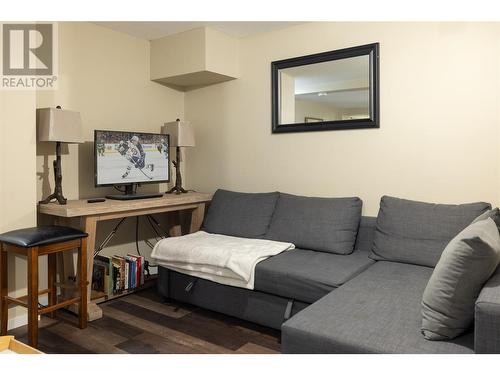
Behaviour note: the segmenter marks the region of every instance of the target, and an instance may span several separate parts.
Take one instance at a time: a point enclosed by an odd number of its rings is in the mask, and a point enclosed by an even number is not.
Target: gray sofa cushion
[[[279,194],[278,192],[264,193],[246,193],[234,192],[220,189],[215,192],[207,213],[204,220],[202,229],[207,232],[225,235],[250,238],[262,238],[266,233],[269,227],[270,222]]]
[[[372,217],[362,216],[360,222],[356,239],[355,248],[357,250],[365,250],[369,252],[371,251],[376,225],[376,217]]]
[[[421,321],[421,300],[423,291],[432,272],[431,268],[391,262],[378,262],[342,286],[300,312],[282,325],[282,353],[473,353],[473,334],[469,333],[451,341],[439,342],[426,340],[420,333]]]
[[[492,207],[487,203],[483,202],[457,205],[437,204],[426,203],[384,196],[381,200],[371,258],[377,260],[385,260],[434,267],[437,263],[442,252],[449,241],[474,220],[478,216]]]
[[[353,250],[361,215],[362,201],[358,198],[328,198],[306,197],[280,193],[279,197],[266,238],[274,240],[294,243],[296,247],[340,254],[350,254]]]
[[[217,312],[276,329],[280,329],[289,299],[253,290],[225,285],[176,272],[159,266],[158,271],[158,291],[162,296]],[[294,302],[291,313],[293,315],[309,305],[301,302]],[[191,289],[186,291],[186,287],[192,283],[194,283]],[[191,326],[194,322],[185,322]],[[231,320],[225,320],[230,324]],[[241,321],[235,324],[241,325]],[[203,321],[198,322],[203,325]]]
[[[474,219],[472,223],[487,219],[488,218],[492,218],[495,222],[495,220],[498,221],[498,218],[500,214],[500,210],[497,208],[493,208],[495,209],[488,210],[483,213]],[[497,225],[498,227],[498,222]]]
[[[424,292],[422,302],[422,333],[428,340],[446,340],[456,337],[469,328],[474,318],[475,303],[483,286],[496,269],[500,261],[500,236],[495,223],[490,217],[471,224],[456,236],[445,248]]]
[[[475,352],[478,354],[500,354],[500,335],[497,333],[500,332],[500,267],[498,267],[493,276],[487,282],[483,288],[476,302],[475,307],[474,333],[475,339]]]
[[[295,249],[264,260],[256,266],[255,275],[255,290],[261,291],[288,298],[310,303],[314,302],[363,271],[375,262],[368,258],[368,251],[356,251],[348,255],[339,255],[300,249]]]

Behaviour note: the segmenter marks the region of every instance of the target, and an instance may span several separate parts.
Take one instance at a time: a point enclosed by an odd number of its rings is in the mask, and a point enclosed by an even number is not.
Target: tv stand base
[[[142,194],[127,194],[107,195],[106,197],[107,199],[116,200],[132,200],[141,199],[154,198],[158,198],[163,197],[163,193],[146,193]]]

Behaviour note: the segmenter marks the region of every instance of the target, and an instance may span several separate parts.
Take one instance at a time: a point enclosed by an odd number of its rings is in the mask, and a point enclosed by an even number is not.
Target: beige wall
[[[239,77],[239,53],[238,49],[239,45],[238,40],[214,29],[209,28],[205,28],[205,48],[206,70],[232,77]]]
[[[37,92],[37,108],[60,105],[64,108],[80,111],[82,116],[84,145],[68,145],[67,154],[63,156],[63,191],[68,199],[74,199],[101,196],[113,192],[111,188],[94,188],[93,143],[93,130],[98,129],[123,130],[137,130],[147,132],[159,132],[163,123],[173,121],[177,118],[184,118],[184,94],[150,81],[149,69],[150,63],[149,42],[89,23],[59,23],[59,88],[55,91]],[[37,147],[37,171],[44,177],[38,180],[37,193],[39,199],[49,194],[53,188],[52,161],[54,157],[54,145],[39,143]],[[124,254],[135,251],[133,219],[130,219],[120,230],[103,254]],[[115,222],[108,222],[98,225],[98,244],[112,228]],[[164,191],[168,188],[166,184],[153,184],[140,187],[141,191]],[[147,236],[152,235],[148,228],[141,227],[141,233]],[[140,247],[147,255],[151,252],[142,241]]]
[[[205,70],[206,66],[206,28],[195,29],[151,41],[151,79],[160,79],[166,77],[175,76]]]
[[[305,117],[310,117],[319,118],[327,121],[340,119],[340,115],[339,110],[335,108],[330,104],[307,100],[295,100],[295,123],[301,123],[305,122]]]
[[[112,190],[94,187],[93,166],[93,130],[98,129],[123,130],[138,130],[148,132],[159,132],[164,122],[173,121],[184,116],[184,94],[149,81],[149,43],[90,23],[59,23],[59,88],[54,91],[37,91],[37,108],[60,105],[64,108],[80,111],[82,117],[84,145],[69,145],[63,158],[63,190],[68,199],[82,198],[102,195]],[[52,163],[55,145],[48,143],[39,143],[37,149],[37,169],[45,177],[39,180],[37,190],[39,198],[48,194],[53,187]],[[167,189],[165,185],[159,187],[160,191]],[[158,186],[152,186],[148,188],[158,190]]]
[[[279,76],[279,122],[281,124],[290,124],[295,122],[296,107],[295,92],[295,78],[292,76],[283,72]]]
[[[151,79],[176,89],[189,90],[218,82],[226,81],[238,77],[239,72],[238,65],[238,40],[220,32],[206,27],[199,28],[175,34],[151,41]]]
[[[149,42],[135,38],[88,23],[59,23],[59,86],[57,91],[22,92],[0,91],[0,170],[0,232],[36,225],[36,202],[51,192],[54,186],[52,162],[56,146],[51,143],[36,143],[35,108],[60,105],[64,108],[81,111],[85,144],[63,147],[63,190],[68,199],[101,196],[108,193],[109,189],[94,189],[93,172],[93,144],[93,129],[139,130],[149,132],[159,132],[162,124],[184,116],[184,99],[183,94],[149,81]],[[16,295],[26,294],[26,261],[20,257],[9,257],[10,278],[10,292]],[[118,234],[105,254],[123,253],[136,251],[133,242],[133,223],[129,222]],[[26,319],[25,309],[18,308],[9,310],[9,327],[25,324]],[[46,284],[46,259],[41,259],[40,281],[42,289]],[[98,236],[101,241],[113,223],[99,225]],[[143,187],[142,190],[165,191],[167,185]],[[141,228],[142,235],[150,238],[151,232],[146,228]],[[141,241],[141,248],[147,255],[150,251]]]
[[[25,227],[31,227],[36,225],[36,180],[35,147],[36,143],[35,120],[35,93],[31,91],[0,91],[0,228],[0,233]],[[9,293],[15,296],[21,296],[26,294],[26,258],[15,255],[9,255],[8,267],[9,271]],[[27,323],[25,309],[20,307],[10,308],[9,328]]]
[[[188,150],[188,167],[189,188],[210,192],[219,187],[244,191],[267,191],[276,190],[314,196],[360,196],[364,202],[364,214],[376,216],[381,195],[386,194],[428,201],[445,202],[463,202],[483,200],[499,204],[499,157],[499,32],[497,24],[439,23],[310,23],[242,39],[240,45],[240,79],[186,93],[186,116],[193,124],[197,133],[197,147]],[[270,63],[276,60],[380,41],[381,129],[279,134],[271,134]]]

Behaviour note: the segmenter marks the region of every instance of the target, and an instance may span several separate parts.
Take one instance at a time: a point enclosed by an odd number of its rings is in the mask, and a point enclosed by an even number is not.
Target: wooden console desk
[[[87,247],[88,259],[88,296],[89,300],[88,307],[88,320],[91,321],[102,317],[102,311],[95,302],[91,302],[91,282],[93,266],[93,253],[96,246],[96,228],[99,221],[118,219],[126,217],[163,213],[173,213],[169,217],[165,227],[169,230],[171,237],[198,231],[202,223],[205,210],[205,204],[211,200],[211,194],[190,192],[186,194],[169,194],[159,198],[143,199],[127,201],[109,200],[99,203],[87,203],[87,200],[68,200],[67,205],[60,205],[56,203],[39,204],[39,213],[53,216],[56,224],[75,227],[88,233]],[[72,270],[74,269],[73,258],[64,259],[63,266],[64,270],[60,270],[60,274],[64,275],[65,283],[69,275],[73,275]],[[183,232],[181,212],[191,213],[188,218],[187,227]]]

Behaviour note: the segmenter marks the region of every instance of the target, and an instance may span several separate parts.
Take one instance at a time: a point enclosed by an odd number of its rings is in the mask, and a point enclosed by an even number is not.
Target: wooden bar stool
[[[38,226],[40,227],[29,228],[11,231],[0,235],[0,335],[6,335],[7,331],[8,313],[9,304],[19,305],[28,308],[28,337],[30,346],[37,347],[38,339],[38,314],[50,314],[53,318],[56,310],[75,303],[79,303],[79,327],[83,329],[87,327],[87,250],[86,241],[87,233],[69,227],[55,226]],[[57,301],[57,286],[56,282],[57,264],[56,257],[59,252],[69,251],[78,248],[78,269],[77,296],[60,302]],[[28,269],[28,295],[17,298],[8,296],[8,268],[7,261],[9,252],[23,255],[27,257]],[[48,288],[44,290],[38,290],[38,257],[42,255],[48,255]],[[48,306],[39,307],[39,295],[48,294]]]

